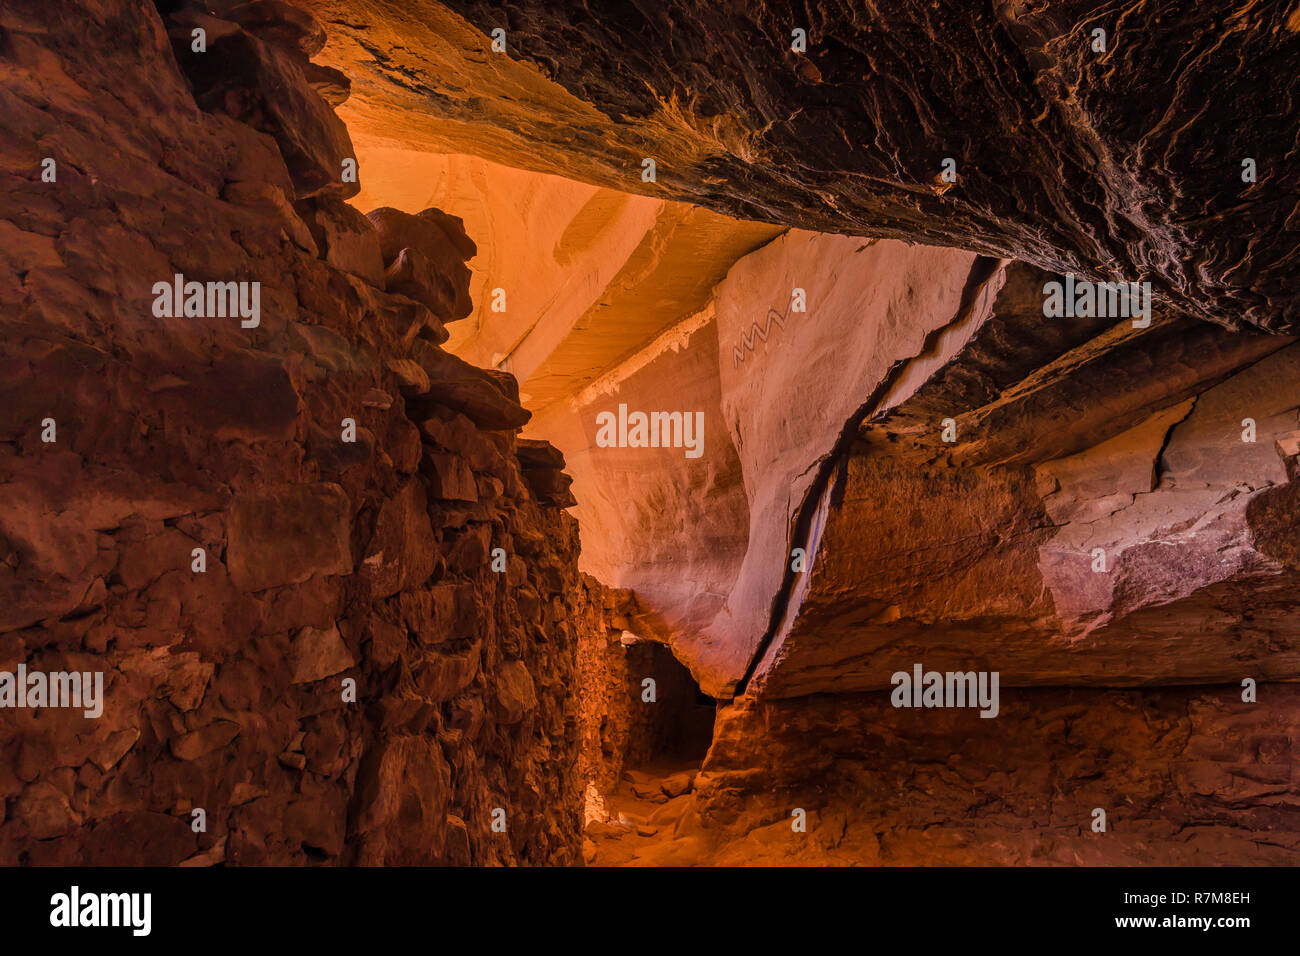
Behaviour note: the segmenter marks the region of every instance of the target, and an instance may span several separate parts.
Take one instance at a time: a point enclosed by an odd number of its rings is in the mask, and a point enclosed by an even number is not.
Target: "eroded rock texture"
[[[1287,157],[1295,146],[1290,65],[1300,47],[1300,23],[1289,4],[1251,0],[1216,6],[1172,2],[920,3],[667,2],[602,5],[551,2],[307,0],[337,32],[326,57],[357,82],[345,115],[355,132],[437,152],[466,153],[632,192],[692,201],[736,216],[824,231],[918,240],[1020,259],[1050,270],[1153,283],[1158,294],[1180,311],[1225,324],[1293,330],[1296,320],[1286,264],[1296,249],[1297,182]],[[656,160],[656,183],[641,181],[645,158]],[[505,53],[493,53],[489,34],[505,30]],[[793,52],[795,28],[806,30],[807,52]],[[944,159],[955,160],[956,183],[941,180]],[[1242,179],[1247,159],[1254,159],[1255,182]]]
[[[0,670],[104,672],[103,716],[87,719],[79,709],[5,709],[0,715],[0,860],[5,863],[176,864],[574,863],[579,860],[576,708],[570,693],[578,634],[567,618],[578,589],[576,530],[536,445],[521,451],[513,432],[528,419],[510,377],[477,369],[442,351],[443,323],[467,315],[470,242],[457,219],[434,210],[364,217],[342,201],[357,188],[340,177],[351,146],[331,107],[346,83],[307,60],[325,40],[318,23],[279,4],[230,5],[229,20],[185,8],[165,18],[143,0],[99,0],[59,10],[40,2],[6,3],[0,14],[0,124],[3,128],[0,301],[5,340],[0,413]],[[184,280],[261,283],[258,316],[159,313],[154,284]],[[191,51],[194,27],[206,29],[207,52]]]
[[[1300,399],[1290,337],[1235,331],[1159,312],[1146,319],[1044,319],[1042,288],[1058,277],[1029,266],[944,250],[794,232],[739,260],[715,289],[707,311],[679,325],[591,387],[539,411],[529,428],[565,449],[584,530],[586,568],[606,582],[636,590],[707,693],[728,697],[749,685],[779,696],[885,687],[899,666],[933,658],[934,666],[978,662],[1015,684],[1087,684],[1296,679],[1294,520],[1288,511]],[[700,411],[705,435],[698,459],[679,447],[603,447],[598,417],[620,409]]]
[[[678,326],[591,387],[539,411],[529,428],[567,450],[584,537],[583,567],[610,584],[635,589],[675,633],[673,646],[708,693],[728,697],[741,682],[765,632],[787,560],[790,523],[816,475],[816,462],[829,455],[852,417],[894,365],[925,350],[930,335],[959,317],[974,257],[967,253],[795,231],[740,259],[715,288],[707,310]],[[597,417],[625,405],[631,412],[665,411],[704,416],[697,457],[689,455],[684,439],[671,448],[601,447]]]
[[[1140,330],[1127,323],[1093,334],[1078,325],[1045,327],[1039,306],[1043,274],[1019,264],[1010,268],[987,318],[944,368],[907,400],[874,413],[842,451],[823,493],[825,521],[809,538],[817,557],[806,580],[791,585],[789,611],[757,672],[766,693],[781,695],[888,686],[890,675],[918,660],[942,670],[960,662],[1002,672],[1004,683],[1132,685],[1297,678],[1296,564],[1276,542],[1297,536],[1297,517],[1267,503],[1292,498],[1288,469],[1300,405],[1296,348],[1284,337],[1229,332],[1175,318]],[[1016,361],[1038,364],[1032,375],[1016,369]],[[952,441],[944,442],[944,420],[952,422]]]
[[[1300,844],[1294,752],[1296,687],[1273,687],[1255,704],[1242,703],[1236,686],[1141,691],[1045,689],[1004,692],[998,718],[983,720],[972,710],[895,710],[885,694],[821,696],[724,709],[709,761],[695,783],[694,816],[683,811],[677,830],[698,857],[713,863],[945,864],[949,865],[1050,864],[1293,864]],[[792,810],[807,811],[807,833],[792,832]],[[1105,832],[1092,828],[1098,808],[1106,812]],[[756,750],[751,740],[761,733],[766,743]]]

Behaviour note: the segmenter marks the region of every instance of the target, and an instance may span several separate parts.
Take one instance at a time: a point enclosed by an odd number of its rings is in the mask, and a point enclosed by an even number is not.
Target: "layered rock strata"
[[[434,153],[464,153],[641,195],[692,202],[730,215],[819,231],[927,242],[1109,281],[1151,281],[1157,297],[1175,309],[1213,322],[1294,332],[1297,314],[1289,284],[1300,192],[1288,156],[1294,142],[1292,62],[1300,48],[1300,19],[1289,4],[1246,1],[1216,6],[1160,1],[1098,4],[1077,0],[1030,4],[792,2],[785,0],[602,5],[533,0],[503,6],[487,0],[304,0],[337,31],[326,56],[356,81],[345,115],[355,133]]]
[[[1300,679],[1294,624],[1299,566],[1288,543],[1298,532],[1291,472],[1300,413],[1298,353],[1287,337],[1224,332],[1211,325],[1166,318],[1139,330],[1130,321],[1054,324],[1041,318],[1041,286],[1052,277],[1016,264],[993,303],[992,317],[911,397],[891,405],[888,397],[842,447],[822,494],[824,521],[809,540],[809,573],[794,583],[755,677],[764,693],[780,696],[886,687],[892,674],[920,660],[941,670],[959,664],[1000,671],[1004,683],[1125,685]]]

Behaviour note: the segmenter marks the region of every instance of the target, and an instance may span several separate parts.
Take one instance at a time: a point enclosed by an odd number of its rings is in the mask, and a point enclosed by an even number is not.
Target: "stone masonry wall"
[[[319,24],[284,3],[227,4],[229,20],[192,6],[116,0],[64,4],[19,0],[0,7],[0,616],[0,672],[103,672],[102,716],[53,707],[0,709],[0,864],[560,864],[578,861],[577,710],[571,692],[578,635],[569,602],[578,591],[576,523],[561,510],[572,500],[550,446],[515,439],[526,418],[512,379],[473,368],[443,352],[444,324],[469,314],[466,261],[475,247],[452,215],[378,210],[368,218],[348,207],[350,142],[333,109],[348,93],[347,77],[309,62],[326,40]],[[259,313],[166,315],[155,287],[183,281],[260,283]]]
[[[640,599],[631,590],[607,588],[585,573],[576,601],[575,629],[579,636],[577,659],[580,751],[579,774],[583,789],[586,820],[606,820],[606,802],[628,770],[699,762],[708,746],[714,708],[697,702],[698,689],[685,666],[675,659],[664,637],[668,628],[648,613]],[[648,677],[655,681],[654,699],[649,701],[644,682]],[[628,632],[637,640],[625,646],[622,641]]]

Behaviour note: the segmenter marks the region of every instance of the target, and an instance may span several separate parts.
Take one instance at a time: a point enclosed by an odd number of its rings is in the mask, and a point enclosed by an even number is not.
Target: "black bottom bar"
[[[1090,939],[1182,940],[1193,935],[1228,946],[1248,933],[1279,933],[1293,926],[1295,871],[1280,869],[1064,869],[640,870],[222,869],[199,870],[53,869],[0,869],[0,913],[8,942],[33,937],[149,943],[232,943],[262,947],[272,940],[332,945],[423,940],[434,946],[498,948],[511,942],[591,946],[601,938],[617,945],[666,944],[679,932],[699,946],[714,927],[719,942],[742,936],[774,941],[773,932],[797,934],[808,942],[872,938],[873,932],[896,934],[902,927],[928,943],[1016,937],[1017,931],[1050,929],[1056,942]],[[52,925],[52,920],[70,925],[75,885],[78,921],[119,922],[117,926]],[[148,935],[135,935],[144,925],[144,898],[103,895],[148,893]],[[619,936],[599,936],[607,926]]]

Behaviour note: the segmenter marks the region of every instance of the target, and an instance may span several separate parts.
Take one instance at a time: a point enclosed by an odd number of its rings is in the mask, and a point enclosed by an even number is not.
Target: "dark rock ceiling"
[[[649,0],[612,4],[524,0],[503,11],[498,3],[452,0],[446,3],[309,0],[332,35],[323,57],[352,75],[363,128],[389,126],[390,133],[611,187],[695,202],[733,215],[814,229],[956,246],[1113,281],[1151,281],[1156,296],[1180,311],[1230,326],[1246,323],[1274,331],[1294,330],[1298,313],[1285,281],[1298,244],[1295,99],[1300,8],[1265,0],[1220,4],[1145,2],[707,2]],[[807,54],[791,52],[791,30],[808,30]],[[489,33],[506,29],[506,54],[489,52]],[[956,160],[956,184],[938,179],[944,158]],[[657,182],[640,181],[645,157],[656,159]],[[1256,182],[1242,181],[1246,159],[1255,160]],[[1096,29],[1105,31],[1106,52],[1094,51]],[[539,117],[538,97],[552,106]]]

